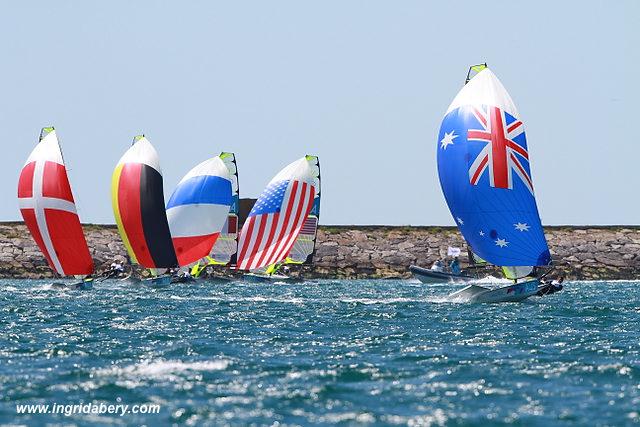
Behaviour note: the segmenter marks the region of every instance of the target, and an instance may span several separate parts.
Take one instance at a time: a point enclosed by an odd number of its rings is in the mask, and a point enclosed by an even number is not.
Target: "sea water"
[[[0,423],[47,424],[234,424],[446,425],[628,425],[640,423],[640,282],[569,282],[563,292],[524,303],[477,305],[448,303],[443,296],[459,288],[454,285],[431,286],[403,280],[323,280],[297,284],[197,283],[154,289],[126,282],[105,282],[88,291],[51,290],[46,281],[2,280],[0,286]],[[98,404],[159,405],[158,414],[69,413],[17,415],[16,405],[29,404],[69,405]]]

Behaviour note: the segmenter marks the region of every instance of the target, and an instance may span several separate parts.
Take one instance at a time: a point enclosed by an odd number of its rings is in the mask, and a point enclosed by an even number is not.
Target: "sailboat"
[[[413,276],[425,284],[434,284],[467,282],[481,279],[479,274],[482,270],[486,270],[489,266],[486,261],[475,254],[468,247],[468,266],[457,274],[450,271],[444,271],[444,268],[429,269],[418,266],[410,265],[409,269]]]
[[[167,216],[173,243],[179,266],[186,268],[179,277],[174,278],[174,282],[182,282],[194,280],[189,273],[190,267],[200,266],[200,260],[209,258],[212,249],[220,238],[224,225],[228,236],[228,224],[230,220],[230,208],[237,203],[238,185],[234,153],[224,153],[200,163],[188,172],[178,184],[167,204]],[[201,271],[196,267],[196,273]]]
[[[18,199],[21,214],[28,229],[52,269],[61,277],[74,276],[79,280],[68,287],[83,289],[90,289],[93,284],[92,274],[94,266],[80,222],[56,132],[53,127],[46,127],[41,130],[38,144],[31,153],[21,171],[18,184]],[[56,287],[66,287],[66,284],[54,283]]]
[[[212,248],[210,253],[192,266],[190,273],[192,277],[197,278],[201,276],[209,266],[222,267],[231,267],[235,266],[237,256],[238,244],[239,207],[240,203],[239,196],[239,186],[237,162],[234,153],[224,152],[219,156],[227,168],[231,182],[231,203],[228,214],[220,233]],[[231,279],[222,275],[217,275],[214,280],[223,281],[230,281]],[[209,281],[214,278],[208,277]]]
[[[238,248],[237,269],[251,271],[243,276],[251,281],[288,281],[289,277],[278,272],[279,268],[288,264],[303,264],[311,262],[314,253],[320,205],[320,167],[318,157],[308,155],[284,167],[270,182],[255,203],[245,222],[241,231]]]
[[[170,284],[171,276],[163,273],[168,269],[176,267],[178,263],[172,240],[165,209],[162,174],[157,152],[144,135],[135,136],[132,145],[121,158],[116,166],[112,176],[112,206],[119,233],[126,248],[132,263],[151,270],[151,278],[145,279],[146,283],[155,286],[164,286]]]
[[[474,302],[492,302],[521,301],[536,294],[541,280],[527,276],[535,266],[548,266],[552,261],[538,212],[530,169],[530,161],[523,123],[512,99],[502,84],[486,64],[472,67],[468,75],[468,81],[451,103],[442,122],[438,138],[437,159],[440,184],[449,208],[459,230],[475,254],[493,265],[506,267],[514,281],[512,285],[495,288],[472,285],[450,295],[450,299]]]

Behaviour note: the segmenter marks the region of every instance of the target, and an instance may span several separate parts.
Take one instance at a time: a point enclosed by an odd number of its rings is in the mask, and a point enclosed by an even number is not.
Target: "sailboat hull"
[[[170,275],[162,275],[144,279],[142,279],[142,282],[146,285],[159,288],[160,287],[166,287],[170,285],[171,284],[172,276]]]
[[[89,290],[93,289],[94,279],[90,279],[77,282],[71,283],[59,282],[55,282],[51,284],[51,288],[54,289],[78,290]]]
[[[285,275],[275,274],[266,274],[248,273],[243,275],[243,279],[248,282],[257,283],[273,283],[277,282],[294,283],[298,283],[303,281],[297,278],[293,278]]]
[[[476,279],[474,277],[462,275],[457,275],[450,273],[434,271],[432,270],[412,265],[409,268],[413,276],[425,284],[431,284],[455,282],[465,282]]]
[[[449,300],[453,302],[486,303],[513,302],[520,302],[536,294],[540,283],[539,279],[535,279],[513,285],[501,287],[496,289],[490,289],[476,285],[470,285],[459,291],[453,293],[448,296]]]

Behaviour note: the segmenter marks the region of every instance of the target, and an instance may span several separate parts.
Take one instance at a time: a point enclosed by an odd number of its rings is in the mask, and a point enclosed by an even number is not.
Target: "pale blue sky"
[[[238,158],[241,197],[256,196],[281,167],[307,153],[319,155],[323,176],[321,224],[453,224],[437,181],[436,140],[442,115],[464,81],[469,64],[487,61],[514,99],[526,127],[539,208],[545,224],[640,224],[637,130],[640,68],[640,1],[385,1],[258,1],[236,2],[188,1],[1,1],[0,5],[0,124],[4,167],[0,169],[0,220],[20,220],[16,196],[17,177],[43,126],[54,125],[58,131],[82,222],[113,223],[109,194],[112,169],[137,133],[145,132],[160,154],[167,196],[185,172],[210,155],[233,150]]]

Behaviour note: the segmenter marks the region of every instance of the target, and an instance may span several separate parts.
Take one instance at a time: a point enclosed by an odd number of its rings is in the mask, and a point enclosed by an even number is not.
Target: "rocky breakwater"
[[[45,278],[54,276],[53,272],[49,267],[44,257],[22,222],[14,222],[10,223],[0,223],[0,277],[33,278]],[[126,262],[126,251],[121,241],[115,225],[83,225],[86,238],[97,271],[103,271],[107,269],[110,263],[116,260],[120,262]]]
[[[408,266],[412,264],[429,267],[436,259],[445,257],[449,246],[460,247],[465,251],[465,243],[455,227],[334,226],[323,226],[319,229],[315,262],[312,267],[305,267],[301,273],[307,277],[346,278],[409,278]],[[625,279],[640,278],[640,227],[547,227],[545,231],[556,267],[571,279]],[[53,277],[52,271],[22,222],[0,223],[0,277],[38,278]],[[113,260],[126,261],[126,252],[114,225],[84,225],[85,233],[97,270],[102,272]]]
[[[429,267],[438,259],[445,257],[449,246],[460,247],[466,253],[466,244],[455,227],[428,227],[341,226],[337,227],[322,227],[319,234],[315,265],[312,273],[319,277],[356,277],[409,278],[408,266],[412,264]],[[601,227],[562,227],[545,227],[545,232],[558,273],[573,279],[627,279],[640,278],[640,228],[611,226]]]

